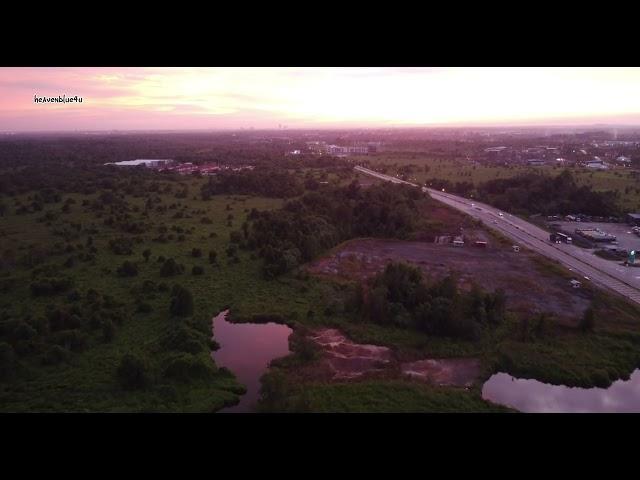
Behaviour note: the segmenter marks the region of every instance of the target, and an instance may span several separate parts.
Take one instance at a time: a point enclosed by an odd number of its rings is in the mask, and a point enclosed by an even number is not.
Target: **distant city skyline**
[[[430,68],[410,67],[306,68],[199,68],[13,67],[0,69],[0,131],[17,131],[210,130],[332,128],[436,127],[563,126],[604,124],[621,127],[640,124],[640,68],[533,68],[510,67]],[[34,97],[62,97],[82,97],[82,103],[36,103]]]

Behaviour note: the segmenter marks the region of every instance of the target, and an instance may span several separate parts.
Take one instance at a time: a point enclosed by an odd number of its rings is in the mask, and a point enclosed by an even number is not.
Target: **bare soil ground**
[[[469,290],[474,282],[485,290],[490,291],[500,288],[506,292],[508,309],[522,313],[545,312],[552,313],[560,322],[573,325],[590,304],[590,298],[581,290],[572,288],[566,279],[542,269],[533,260],[534,254],[523,250],[517,253],[494,242],[483,230],[464,230],[465,247],[455,247],[450,244],[439,244],[423,242],[374,239],[358,239],[347,242],[336,248],[327,256],[311,263],[307,268],[311,273],[345,280],[366,280],[384,269],[387,263],[394,261],[404,261],[418,266],[429,280],[438,280],[450,274],[457,275],[460,288]],[[474,239],[481,239],[488,242],[487,248],[473,246]]]
[[[452,358],[450,359],[427,359],[409,363],[401,364],[401,370],[403,375],[407,375],[413,378],[437,385],[448,385],[468,387],[472,386],[475,379],[479,377],[481,370],[480,360],[471,358]]]
[[[480,372],[480,360],[470,358],[460,359],[425,359],[408,363],[401,363],[389,347],[354,343],[337,329],[321,329],[310,333],[309,337],[321,347],[322,357],[313,367],[307,369],[306,376],[327,381],[344,381],[376,377],[381,378],[402,378],[411,379],[435,385],[470,387],[479,376]]]

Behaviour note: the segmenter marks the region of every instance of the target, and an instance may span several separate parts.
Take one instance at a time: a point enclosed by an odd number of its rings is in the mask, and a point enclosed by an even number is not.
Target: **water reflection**
[[[635,370],[628,381],[619,380],[615,382],[607,389],[599,388],[572,388],[565,386],[552,385],[529,379],[518,379],[504,373],[495,374],[483,385],[482,397],[493,402],[508,406],[523,412],[548,413],[631,413],[640,412],[640,370]]]
[[[258,399],[260,387],[260,378],[265,372],[272,360],[289,354],[288,338],[292,331],[288,326],[274,323],[258,324],[245,323],[241,324],[232,324],[225,319],[229,311],[223,311],[213,319],[213,327],[215,339],[221,347],[211,354],[218,367],[225,367],[232,371],[241,383],[247,387],[247,393],[241,397],[239,405],[225,408],[219,412],[250,412]]]

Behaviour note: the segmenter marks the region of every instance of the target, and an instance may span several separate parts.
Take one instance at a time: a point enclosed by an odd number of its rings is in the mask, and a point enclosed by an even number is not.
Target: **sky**
[[[640,68],[543,68],[497,67],[439,68],[428,67],[242,68],[162,68],[68,67],[60,68],[2,67],[0,71],[0,131],[147,130],[277,128],[281,125],[290,128],[314,128],[517,125],[582,125],[602,123],[624,125],[640,125]],[[33,96],[50,97],[60,95],[83,97],[82,103],[36,103]]]

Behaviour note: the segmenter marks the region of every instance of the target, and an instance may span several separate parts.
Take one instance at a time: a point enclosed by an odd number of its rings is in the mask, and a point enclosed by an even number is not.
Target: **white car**
[[[501,217],[505,216],[504,215],[502,212],[500,212],[497,214]]]

